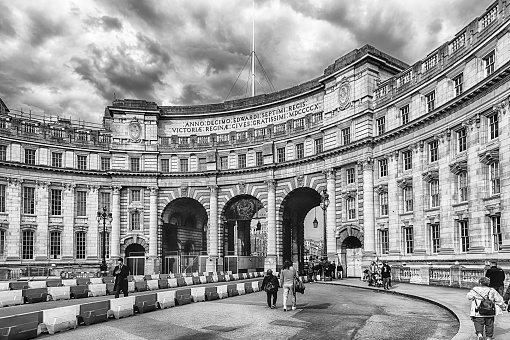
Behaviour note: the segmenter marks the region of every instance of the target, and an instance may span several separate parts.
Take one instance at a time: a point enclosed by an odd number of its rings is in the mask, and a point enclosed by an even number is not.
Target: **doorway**
[[[139,244],[133,243],[126,248],[125,253],[126,262],[131,271],[131,275],[144,275],[145,259],[145,248]]]
[[[345,264],[345,273],[346,277],[362,277],[362,269],[361,265],[362,261],[362,246],[361,241],[357,238],[353,236],[348,236],[342,243],[341,249],[341,253],[342,263]]]

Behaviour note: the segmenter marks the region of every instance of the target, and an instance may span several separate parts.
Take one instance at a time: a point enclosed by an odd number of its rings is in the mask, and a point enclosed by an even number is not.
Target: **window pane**
[[[86,233],[82,232],[79,232],[75,234],[75,239],[76,255],[76,259],[85,259],[86,255]]]
[[[33,187],[23,187],[23,213],[26,214],[35,214],[35,188]]]
[[[22,259],[33,259],[34,243],[34,232],[30,230],[24,230],[22,233]]]

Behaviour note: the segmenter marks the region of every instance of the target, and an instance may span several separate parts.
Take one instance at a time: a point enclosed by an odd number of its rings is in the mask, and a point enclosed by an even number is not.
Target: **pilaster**
[[[122,188],[121,186],[112,186],[112,230],[110,240],[110,259],[117,259],[120,255],[120,192]]]
[[[36,181],[36,203],[35,207],[36,211],[36,222],[38,226],[35,234],[35,238],[37,241],[34,245],[34,260],[40,260],[47,261],[49,254],[49,246],[48,242],[49,238],[48,226],[49,220],[49,188],[48,190],[49,182],[40,181]]]
[[[23,179],[15,178],[8,178],[8,184],[6,188],[6,212],[8,216],[9,227],[7,233],[7,242],[6,260],[19,261],[21,257],[20,255],[21,235],[19,227],[21,223],[21,186],[23,182]]]

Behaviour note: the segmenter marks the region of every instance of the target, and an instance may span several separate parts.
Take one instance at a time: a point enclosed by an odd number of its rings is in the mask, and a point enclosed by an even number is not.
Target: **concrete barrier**
[[[260,291],[259,285],[258,281],[253,281],[255,282],[251,282],[253,291],[256,292]]]
[[[135,311],[136,311],[141,314],[148,312],[154,311],[156,310],[157,294],[155,293],[148,293],[150,294],[139,295],[135,296],[135,300],[134,307]]]
[[[43,317],[41,332],[46,330],[49,334],[53,334],[57,332],[71,329],[75,329],[77,326],[77,315],[79,315],[79,305],[70,306],[48,309],[42,311]]]
[[[17,314],[12,316],[4,317],[0,318],[0,339],[17,339],[29,339],[37,337],[38,333],[39,324],[43,323],[42,322],[42,311],[38,311],[29,313],[21,314]]]
[[[168,285],[170,288],[174,288],[178,287],[178,285],[177,278],[169,278],[168,281]]]
[[[217,290],[218,296],[220,299],[227,298],[229,296],[228,293],[228,285],[219,285],[221,286],[217,286]]]
[[[134,293],[136,289],[135,284],[135,282],[133,281],[128,281],[128,292],[130,293]]]
[[[5,291],[10,290],[10,287],[9,282],[0,282],[0,291]]]
[[[47,288],[47,286],[46,281],[29,281],[28,283],[28,287],[31,289],[40,288]]]
[[[232,274],[233,280],[239,280],[240,279],[240,275],[238,274]]]
[[[135,275],[134,277],[133,275],[133,279],[135,282],[144,281],[145,281],[145,276],[143,275]]]
[[[187,286],[187,284],[185,278],[181,277],[177,277],[179,278],[176,278],[178,287],[183,287]]]
[[[142,292],[147,291],[148,287],[147,286],[147,282],[143,280],[141,281],[134,281],[135,287],[135,291],[138,292]]]
[[[81,304],[78,317],[79,324],[81,320],[86,326],[97,323],[107,321],[108,317],[108,312],[110,305],[110,300],[105,300],[89,303]]]
[[[13,282],[10,282],[9,284],[10,290],[17,290],[28,289],[28,282],[26,281],[17,281]]]
[[[101,284],[105,283],[102,278],[90,278],[90,284]]]
[[[159,289],[166,289],[170,286],[169,285],[168,279],[158,279],[160,280],[156,280],[158,281],[158,285]]]
[[[252,285],[252,283],[250,282],[245,282],[244,284],[245,292],[246,294],[253,293],[254,291]]]
[[[244,295],[246,293],[245,290],[245,283],[237,283],[236,285],[236,289],[238,293],[238,295]]]
[[[62,286],[58,287],[48,287],[47,290],[49,296],[51,300],[55,301],[58,300],[68,300],[71,298],[70,293],[70,287],[68,286]]]
[[[213,282],[215,283],[220,282],[219,279],[220,277],[218,275],[215,275],[211,276]]]
[[[91,296],[106,296],[107,294],[107,286],[105,283],[101,283],[93,284],[92,283],[88,285],[88,288]]]
[[[195,288],[191,288],[191,294],[193,302],[202,302],[206,300],[205,297],[205,287],[193,287]]]
[[[134,306],[135,296],[127,296],[129,297],[124,297],[110,300],[110,306],[108,311],[108,315],[113,315],[117,319],[134,315],[134,310],[133,306]]]
[[[171,291],[159,292],[157,294],[157,304],[160,309],[163,309],[176,306],[175,305],[175,290]]]
[[[152,280],[159,280],[160,278],[160,274],[151,274],[150,277]]]
[[[85,278],[81,277],[83,278],[77,278],[76,281],[77,285],[82,286],[88,286],[90,283],[90,278]]]
[[[159,288],[159,284],[158,279],[151,279],[146,281],[148,291],[149,290],[158,290]]]
[[[35,288],[33,289],[23,289],[22,292],[23,297],[25,302],[30,303],[46,302],[48,297],[47,288]]]
[[[207,277],[205,276],[200,276],[199,278],[200,284],[204,284],[207,283]]]
[[[69,286],[70,290],[71,298],[77,299],[81,298],[85,298],[89,296],[89,292],[88,285],[78,285],[74,286]]]
[[[193,279],[193,277],[185,277],[184,279],[186,283],[187,286],[192,286],[194,284]]]
[[[0,307],[19,305],[23,304],[23,299],[22,290],[11,290],[9,291],[0,291]]]
[[[205,297],[206,301],[213,301],[219,299],[219,296],[217,291],[217,287],[205,287]]]
[[[77,284],[77,283],[76,279],[63,279],[62,282],[63,285],[66,286],[76,286]]]
[[[191,289],[189,288],[185,289],[179,289],[175,291],[176,293],[176,304],[178,305],[182,305],[191,303]]]
[[[62,286],[62,280],[60,279],[50,279],[45,281],[47,282],[46,283],[47,287],[57,287]]]

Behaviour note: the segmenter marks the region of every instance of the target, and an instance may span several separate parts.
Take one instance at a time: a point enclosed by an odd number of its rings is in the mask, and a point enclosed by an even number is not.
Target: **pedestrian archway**
[[[341,230],[337,239],[337,252],[339,253],[339,257],[344,269],[344,275],[347,277],[362,277],[362,269],[361,265],[363,252],[362,253],[363,239],[363,235],[359,229],[355,226],[347,226]]]
[[[125,255],[126,263],[130,269],[132,275],[144,275],[145,261],[145,248],[140,244],[136,243],[132,243],[126,247],[125,251]]]

